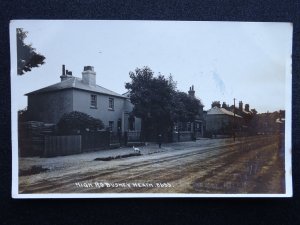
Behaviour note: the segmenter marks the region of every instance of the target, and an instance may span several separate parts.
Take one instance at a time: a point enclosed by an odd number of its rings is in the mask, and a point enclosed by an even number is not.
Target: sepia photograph
[[[291,139],[292,45],[293,23],[273,22],[244,22],[100,20],[11,20],[10,25],[12,148],[12,198],[97,198],[160,197],[292,197]]]

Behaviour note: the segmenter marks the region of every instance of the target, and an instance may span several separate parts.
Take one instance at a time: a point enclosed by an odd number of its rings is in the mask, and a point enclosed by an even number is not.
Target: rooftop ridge
[[[239,117],[242,118],[242,117],[236,114],[235,114],[232,112],[223,108],[220,108],[216,106],[214,106],[214,107],[208,110],[207,113],[209,115],[225,114],[231,116]]]
[[[108,89],[96,84],[94,87],[83,82],[81,78],[75,77],[73,77],[62,81],[45,87],[31,92],[24,94],[27,95],[27,96],[33,94],[45,93],[59,91],[72,88],[75,89],[80,89],[80,90],[93,92],[106,95],[109,95],[122,98],[128,98],[124,96]]]

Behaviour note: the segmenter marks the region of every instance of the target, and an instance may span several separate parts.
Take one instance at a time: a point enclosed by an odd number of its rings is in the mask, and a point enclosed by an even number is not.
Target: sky
[[[178,90],[187,92],[190,86],[194,85],[195,93],[204,105],[205,110],[210,109],[212,101],[219,101],[232,105],[234,97],[238,105],[239,100],[245,104],[249,104],[251,109],[255,108],[259,113],[276,111],[285,108],[290,91],[291,69],[292,39],[292,25],[288,23],[227,22],[149,21],[74,21],[58,20],[54,21],[40,20],[15,20],[10,23],[12,60],[11,80],[13,96],[17,97],[14,103],[19,110],[27,107],[27,98],[24,94],[59,82],[63,64],[73,72],[73,76],[80,77],[84,67],[88,65],[94,66],[97,84],[121,94],[126,92],[125,83],[130,81],[129,72],[145,66],[150,67],[156,75],[160,73],[167,76],[171,74],[176,82]],[[45,64],[21,76],[16,75],[15,28],[22,28],[29,33],[25,41],[33,46],[37,52],[45,56]]]

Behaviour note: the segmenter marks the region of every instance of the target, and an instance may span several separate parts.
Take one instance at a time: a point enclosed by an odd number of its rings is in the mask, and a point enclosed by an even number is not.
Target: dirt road
[[[197,142],[187,145],[183,149],[179,144],[177,149],[175,144],[169,150],[152,154],[150,153],[139,156],[109,161],[99,161],[89,160],[83,163],[73,164],[68,167],[33,175],[19,177],[19,187],[20,193],[221,193],[225,194],[262,193],[285,193],[284,176],[284,155],[282,151],[280,140],[277,136],[260,136],[258,137],[246,138],[233,142],[232,140],[224,141],[208,141],[207,143]]]

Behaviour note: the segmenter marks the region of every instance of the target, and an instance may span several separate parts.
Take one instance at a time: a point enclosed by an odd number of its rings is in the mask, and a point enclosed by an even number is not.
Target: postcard
[[[112,198],[203,197],[292,197],[291,139],[292,45],[293,24],[289,23],[270,22],[147,21],[73,20],[11,20],[10,27],[11,69],[12,164],[12,198]]]

